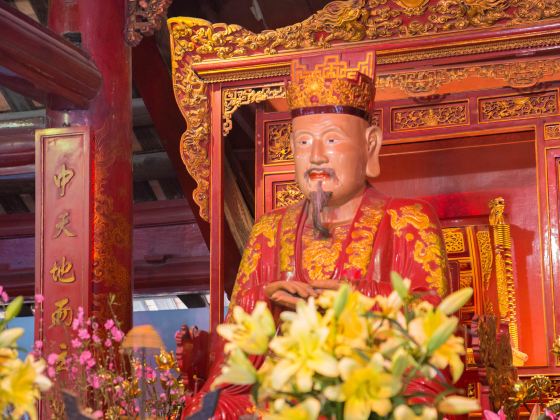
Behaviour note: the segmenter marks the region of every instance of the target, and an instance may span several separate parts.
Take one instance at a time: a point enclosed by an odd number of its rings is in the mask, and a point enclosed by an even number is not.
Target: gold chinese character
[[[71,325],[73,316],[72,309],[68,306],[69,302],[69,298],[64,298],[54,303],[56,308],[54,312],[52,313],[51,317],[52,321],[52,325],[63,325],[69,326]]]
[[[69,216],[70,218],[70,213],[69,211],[65,211],[59,215],[58,218],[58,222],[55,226],[56,231],[54,237],[55,239],[59,237],[63,232],[65,236],[70,237],[74,237],[77,235],[71,231],[67,226],[69,225],[70,221]]]
[[[54,182],[56,186],[59,190],[59,196],[62,197],[66,194],[66,187],[74,175],[74,170],[66,168],[65,162],[60,169],[59,173],[54,175]]]
[[[72,272],[73,266],[72,262],[66,261],[67,260],[63,255],[60,266],[56,260],[50,271],[52,277],[55,282],[67,283],[71,283],[75,281],[75,277],[73,271]]]
[[[59,354],[56,363],[55,368],[57,373],[68,370],[66,368],[66,364],[68,352],[68,347],[65,343],[61,343],[60,345],[59,343]]]

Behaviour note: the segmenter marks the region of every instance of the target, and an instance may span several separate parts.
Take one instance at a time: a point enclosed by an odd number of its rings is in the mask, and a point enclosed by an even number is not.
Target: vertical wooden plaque
[[[79,306],[83,308],[85,317],[90,316],[93,225],[93,192],[94,184],[91,143],[91,132],[89,127],[72,127],[68,128],[55,128],[36,131],[36,265],[35,278],[36,292],[44,296],[43,304],[37,307],[35,318],[35,338],[43,341],[45,354],[52,352],[64,354],[73,317],[77,315]]]

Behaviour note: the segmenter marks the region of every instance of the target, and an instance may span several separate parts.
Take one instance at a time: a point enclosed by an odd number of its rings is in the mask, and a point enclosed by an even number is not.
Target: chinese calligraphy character
[[[55,283],[56,282],[67,283],[71,283],[75,281],[75,277],[73,271],[72,272],[73,266],[72,262],[66,261],[66,257],[63,256],[60,266],[56,260],[50,271],[50,273]]]
[[[68,306],[69,302],[69,298],[64,298],[55,302],[56,310],[52,313],[51,317],[52,321],[52,325],[63,325],[69,326],[71,325],[73,316],[72,309]]]
[[[71,231],[67,226],[69,225],[70,221],[69,216],[70,218],[70,214],[69,211],[65,211],[59,215],[58,218],[58,222],[55,226],[56,231],[54,237],[55,239],[59,237],[63,232],[65,236],[70,237],[74,237],[77,235]]]
[[[59,196],[62,197],[66,194],[66,187],[74,175],[74,170],[66,168],[65,162],[60,169],[59,173],[54,175],[54,182],[56,186],[59,190]]]
[[[59,354],[56,362],[55,369],[56,367],[56,372],[59,372],[66,371],[66,364],[68,352],[68,347],[65,343],[61,343],[60,345],[59,343]]]

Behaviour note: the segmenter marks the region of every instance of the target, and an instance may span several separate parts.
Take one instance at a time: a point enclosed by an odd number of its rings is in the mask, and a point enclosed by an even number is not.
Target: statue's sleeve
[[[240,306],[247,312],[251,312],[259,300],[266,301],[264,286],[270,279],[274,272],[275,246],[278,227],[281,219],[281,213],[272,213],[263,216],[254,226],[241,260],[225,322],[231,322],[231,315],[234,306]],[[250,386],[243,386],[223,384],[215,416],[216,419],[235,419],[251,410],[253,406],[249,397]],[[221,371],[221,367],[225,361],[224,346],[224,341],[218,337],[211,351],[215,356],[211,363],[208,378],[201,391],[187,402],[185,413],[189,414],[197,410],[200,406],[202,398],[211,388],[212,384]],[[263,361],[263,357],[250,357],[253,363],[258,369]]]
[[[431,206],[426,202],[407,200],[395,200],[387,211],[390,217],[390,224],[393,231],[393,270],[397,272],[402,276],[411,280],[411,288],[416,291],[435,290],[440,298],[448,294],[449,276],[447,261],[441,228],[437,217]]]

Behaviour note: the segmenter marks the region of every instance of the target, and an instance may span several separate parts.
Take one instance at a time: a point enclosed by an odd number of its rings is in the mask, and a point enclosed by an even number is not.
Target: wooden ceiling
[[[44,105],[34,101],[4,87],[0,86],[0,156],[0,181],[0,214],[29,213],[34,212],[34,177],[32,169],[33,157],[32,131],[45,125]],[[256,32],[288,25],[303,20],[327,4],[329,0],[174,0],[168,11],[168,17],[189,16],[201,18],[214,22],[236,23]],[[179,180],[143,101],[136,85],[133,90],[134,136],[134,202],[171,200],[183,198],[184,194]],[[240,110],[236,118],[240,125],[230,135],[230,144],[228,151],[232,165],[242,171],[247,185],[253,185],[252,133],[247,132],[247,127],[252,127],[253,109]],[[41,24],[46,25],[48,6],[48,0],[7,0],[9,4]],[[167,27],[163,27],[155,36],[158,50],[170,71]],[[18,149],[12,147],[14,130],[8,131],[16,120],[32,124],[32,129],[27,126],[24,133],[17,133],[19,137]],[[245,186],[245,198],[249,207],[253,207],[251,192]],[[144,66],[148,63],[133,62],[133,66]],[[168,107],[176,107],[175,103],[169,103]],[[17,154],[20,164],[15,160]],[[21,162],[28,166],[23,167]]]

